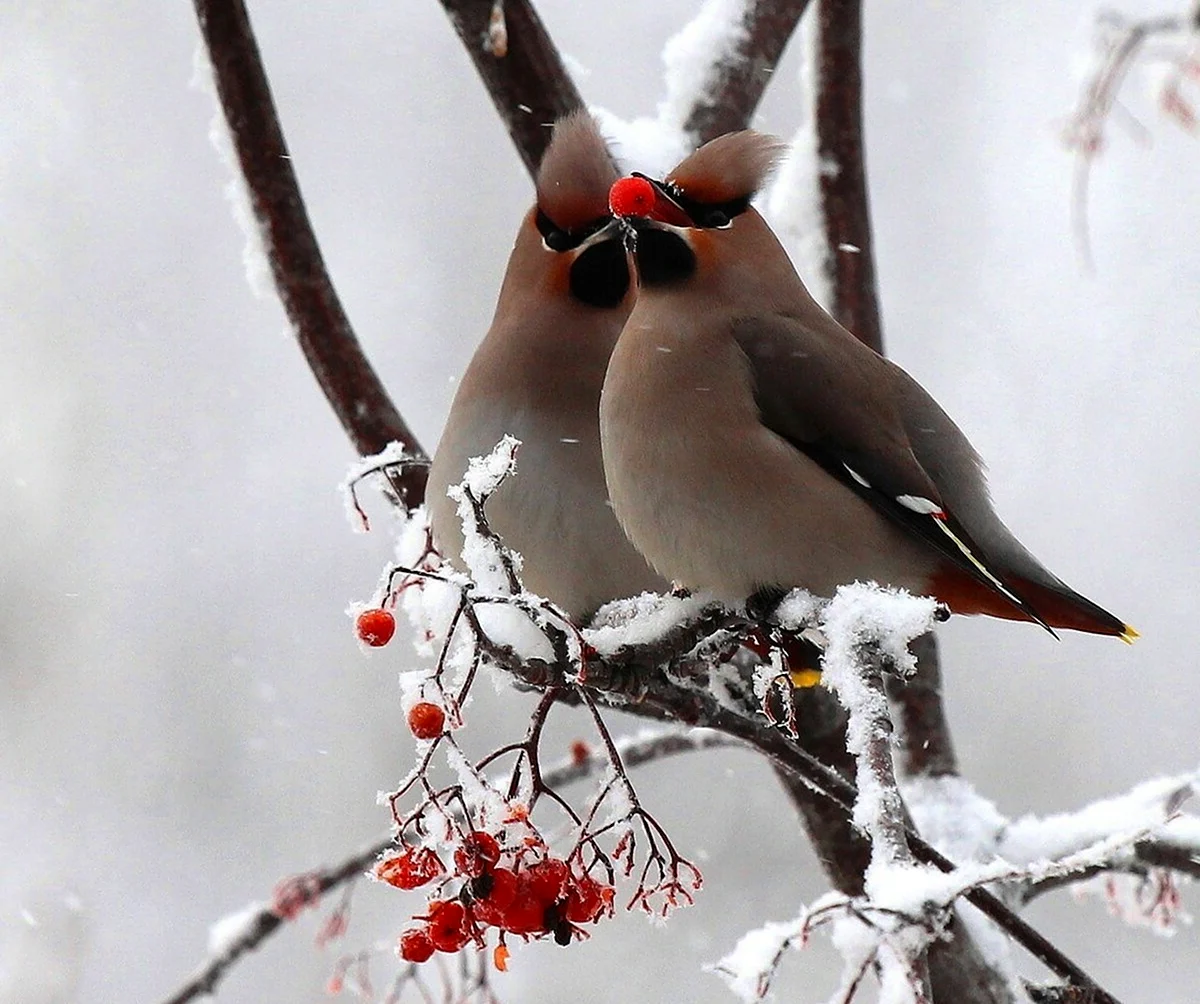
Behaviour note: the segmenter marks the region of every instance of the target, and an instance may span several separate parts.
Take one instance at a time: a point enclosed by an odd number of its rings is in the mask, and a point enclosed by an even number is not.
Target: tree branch
[[[831,281],[834,292],[834,315],[847,329],[878,352],[883,353],[883,334],[878,300],[866,176],[865,146],[863,141],[861,48],[862,34],[861,0],[818,0],[819,91],[816,99],[819,175]]]
[[[427,474],[424,451],[391,400],[363,352],[330,279],[304,205],[244,3],[240,0],[193,0],[212,66],[217,92],[239,162],[277,290],[305,356],[338,419],[361,455],[378,453],[391,442],[398,442],[416,462],[396,471],[392,478],[393,491],[410,508],[423,501]]]
[[[732,37],[730,47],[717,55],[684,123],[684,128],[697,146],[726,133],[747,128],[782,55],[811,0],[747,0],[742,21],[743,30]]]
[[[479,74],[529,174],[534,176],[550,138],[551,126],[559,118],[584,106],[581,97],[530,0],[439,0]]]

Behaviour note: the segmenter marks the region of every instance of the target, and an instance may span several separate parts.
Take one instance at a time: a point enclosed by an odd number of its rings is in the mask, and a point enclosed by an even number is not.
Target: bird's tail
[[[1005,585],[1025,603],[1045,625],[1052,629],[1066,629],[1101,635],[1118,637],[1129,644],[1139,636],[1137,631],[1098,605],[1062,584],[1052,586],[1035,582],[1020,576],[1009,574],[1004,577]],[[1033,621],[1034,617],[1010,602],[1000,593],[987,585],[956,570],[944,570],[934,577],[932,593],[956,614],[982,614],[1010,620]]]

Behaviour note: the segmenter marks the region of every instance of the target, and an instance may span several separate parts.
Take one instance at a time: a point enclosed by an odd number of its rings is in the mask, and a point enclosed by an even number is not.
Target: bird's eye
[[[730,226],[732,221],[729,215],[721,209],[709,211],[705,216],[702,225],[707,228],[712,228],[721,229]]]
[[[556,252],[564,252],[572,249],[578,243],[567,232],[557,229],[551,229],[543,234],[543,240],[547,248]]]

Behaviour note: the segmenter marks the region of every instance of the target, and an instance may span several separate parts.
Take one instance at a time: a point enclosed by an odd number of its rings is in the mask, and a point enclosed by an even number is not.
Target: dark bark
[[[544,26],[529,0],[505,0],[501,5],[489,0],[440,0],[452,24],[481,78],[528,172],[535,173],[549,141],[552,125],[559,118],[583,106],[583,101]],[[506,45],[498,49],[489,32],[496,22],[492,19],[496,10],[500,11]]]
[[[726,133],[747,128],[801,17],[811,0],[748,0],[743,22],[746,32],[733,48],[721,54],[710,70],[706,81],[684,125],[697,146]]]
[[[195,0],[195,8],[213,67],[216,86],[277,289],[307,361],[335,413],[358,451],[365,455],[376,453],[392,442],[400,443],[416,461],[426,460],[417,439],[392,402],[362,350],[329,277],[305,207],[243,0]],[[417,461],[394,474],[393,489],[407,505],[417,505],[423,500],[427,474],[426,465]]]

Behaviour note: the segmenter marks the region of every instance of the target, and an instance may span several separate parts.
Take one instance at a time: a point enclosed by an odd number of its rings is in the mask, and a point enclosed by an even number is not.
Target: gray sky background
[[[230,178],[207,139],[214,105],[189,83],[198,35],[189,3],[18,1],[0,7],[0,819],[0,1003],[155,1001],[201,960],[210,922],[268,892],[278,877],[341,856],[385,827],[374,799],[410,766],[394,676],[413,659],[404,645],[360,655],[342,611],[368,594],[391,548],[387,534],[351,535],[335,487],[353,455],[293,343],[276,300],[251,295],[241,261],[243,240],[222,193]],[[1097,274],[1083,275],[1069,235],[1070,160],[1057,140],[1089,44],[1092,3],[1016,0],[1004,5],[873,1],[866,9],[869,160],[888,348],[954,415],[989,461],[998,508],[1027,544],[1065,579],[1142,630],[1137,646],[1070,635],[1057,644],[1036,628],[959,619],[942,629],[949,704],[966,773],[1008,814],[1066,809],[1200,761],[1194,625],[1198,605],[1200,146],[1156,112],[1145,73],[1131,77],[1127,102],[1154,138],[1149,148],[1118,131],[1094,175],[1091,203]],[[438,5],[399,0],[261,0],[250,5],[299,176],[330,268],[364,344],[424,443],[435,444],[454,384],[485,326],[530,185]],[[750,755],[727,753],[660,764],[638,775],[643,795],[687,852],[701,856],[708,883],[698,905],[661,929],[623,918],[568,952],[546,944],[518,951],[500,989],[504,1001],[730,1001],[721,983],[699,970],[759,921],[786,918],[825,887],[768,770]],[[561,46],[585,68],[584,96],[622,115],[652,114],[661,89],[658,51],[694,2],[594,4],[547,0],[539,6]],[[1192,928],[1167,941],[1109,920],[1102,905],[1057,895],[1030,916],[1125,1001],[1190,1002],[1200,982],[1200,935]],[[222,989],[223,1002],[320,1001],[333,956],[313,949],[311,916],[236,969]],[[361,889],[346,948],[391,936],[417,904],[385,889]],[[822,942],[784,963],[781,1000],[824,999],[832,954]],[[757,125],[790,136],[798,121],[795,53],[781,68]],[[526,699],[488,694],[473,711],[483,744],[521,730]],[[1124,0],[1129,13],[1165,13],[1169,0]],[[585,727],[568,720],[554,735],[563,743]]]

